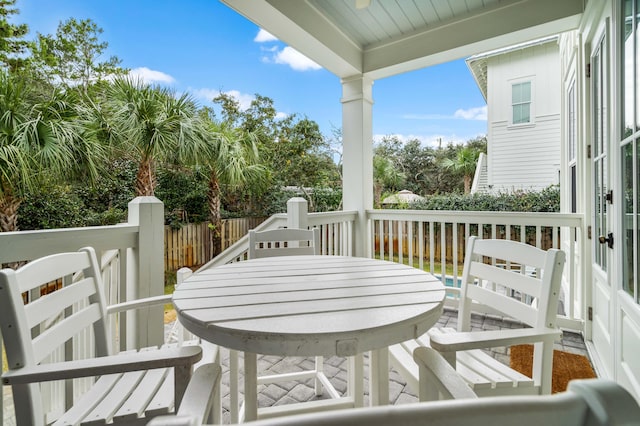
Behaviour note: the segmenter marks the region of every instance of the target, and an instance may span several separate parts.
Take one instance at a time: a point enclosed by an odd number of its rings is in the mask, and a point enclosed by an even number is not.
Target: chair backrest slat
[[[480,262],[472,262],[470,269],[470,275],[476,277],[481,277],[488,282],[509,287],[514,290],[524,293],[537,298],[541,296],[541,287],[539,279],[518,273],[512,271],[504,268],[497,267]]]
[[[46,330],[33,339],[33,350],[35,364],[39,363],[59,347],[61,343],[67,341],[102,318],[98,305],[92,304],[76,312],[71,316],[53,324]]]
[[[21,293],[38,288],[43,285],[54,281],[59,278],[70,276],[91,266],[90,260],[87,255],[81,252],[55,254],[34,260],[30,262],[15,272],[20,288]]]
[[[537,267],[543,267],[547,256],[546,251],[533,246],[516,241],[496,239],[476,239],[474,246],[474,255],[491,257],[499,259],[508,260],[515,263]]]
[[[303,255],[320,255],[320,236],[319,229],[315,228],[311,230],[287,228],[281,229],[269,230],[260,232],[253,230],[249,230],[249,247],[248,256],[251,259],[278,256]]]
[[[538,321],[539,311],[533,307],[517,300],[510,296],[498,293],[476,285],[468,287],[467,294],[468,298],[497,310],[508,317],[517,319],[530,326],[535,326]]]
[[[85,278],[69,286],[64,287],[51,293],[45,297],[39,298],[24,306],[29,328],[31,328],[63,312],[66,308],[74,305],[74,304],[87,299],[97,291],[93,282],[93,278]]]

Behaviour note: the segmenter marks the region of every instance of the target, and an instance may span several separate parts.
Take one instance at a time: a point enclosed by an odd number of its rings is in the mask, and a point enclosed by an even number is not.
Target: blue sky
[[[30,25],[29,39],[37,33],[54,34],[60,21],[73,17],[77,19],[91,18],[103,31],[102,40],[109,43],[108,55],[117,55],[122,61],[122,66],[130,69],[151,83],[167,85],[179,92],[188,91],[204,106],[219,92],[228,92],[237,97],[243,106],[248,104],[256,93],[272,98],[280,115],[299,113],[317,122],[326,136],[330,136],[333,128],[341,127],[341,86],[338,78],[305,58],[217,0],[189,0],[185,1],[153,0],[17,0],[17,6],[21,13],[12,20]],[[486,133],[486,104],[464,61],[462,60],[376,81],[373,88],[374,103],[374,138],[394,134],[404,139],[417,138],[427,144],[435,144],[439,141],[460,143]]]

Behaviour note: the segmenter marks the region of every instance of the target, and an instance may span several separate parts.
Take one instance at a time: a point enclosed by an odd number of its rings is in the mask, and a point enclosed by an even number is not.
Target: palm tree
[[[170,158],[184,163],[203,157],[210,150],[209,143],[205,137],[195,102],[188,93],[177,97],[168,89],[148,85],[139,80],[123,77],[116,79],[107,89],[107,110],[104,114],[98,113],[105,121],[100,124],[103,133],[108,132],[122,149],[126,150],[139,164],[135,185],[136,196],[153,196],[156,184],[155,163]]]
[[[454,160],[450,158],[445,159],[443,164],[445,168],[448,168],[458,172],[462,173],[464,181],[464,190],[465,194],[470,194],[472,179],[476,169],[479,155],[478,151],[467,146],[459,149],[456,155],[456,159]]]
[[[406,175],[397,168],[392,161],[385,157],[375,154],[373,160],[374,199],[374,205],[379,207],[384,188],[397,189],[406,182]]]
[[[40,179],[55,181],[79,173],[95,180],[104,151],[102,147],[91,137],[85,133],[83,123],[76,107],[79,102],[73,91],[65,93],[54,90],[45,100],[36,100],[31,90],[31,85],[22,78],[0,72],[0,231],[18,231],[18,209],[26,190],[35,188]]]
[[[202,117],[206,124],[208,130],[206,134],[210,144],[211,154],[205,162],[209,177],[208,200],[210,220],[213,232],[213,245],[214,255],[220,253],[222,248],[220,235],[221,225],[221,213],[222,187],[237,188],[250,183],[259,185],[266,179],[266,170],[259,162],[258,139],[255,133],[249,132],[223,124],[214,122],[208,115],[203,114]]]

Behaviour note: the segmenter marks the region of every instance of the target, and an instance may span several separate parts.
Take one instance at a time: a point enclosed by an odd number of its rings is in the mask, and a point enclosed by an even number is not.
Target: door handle
[[[598,239],[601,244],[605,244],[606,243],[609,248],[612,249],[613,247],[614,238],[613,237],[613,233],[608,233],[607,237],[601,235]]]

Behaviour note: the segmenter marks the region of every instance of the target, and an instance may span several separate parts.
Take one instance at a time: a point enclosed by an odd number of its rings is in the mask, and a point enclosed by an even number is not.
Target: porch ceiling
[[[369,6],[361,9],[356,8],[356,0],[220,0],[230,7],[341,78],[367,73],[374,80],[500,48],[577,28],[587,0],[371,0]]]

